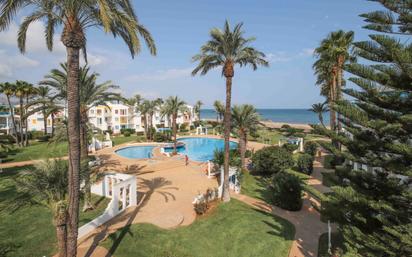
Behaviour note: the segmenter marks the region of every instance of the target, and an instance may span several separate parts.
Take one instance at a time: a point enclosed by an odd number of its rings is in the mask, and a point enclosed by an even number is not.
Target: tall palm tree
[[[320,103],[312,104],[312,107],[308,110],[317,114],[320,122],[321,123],[323,127],[325,127],[323,119],[323,113],[328,112],[329,110],[329,109],[326,102],[322,103]]]
[[[21,146],[16,126],[16,122],[14,114],[14,108],[12,104],[11,103],[11,98],[15,95],[16,89],[16,85],[12,83],[6,82],[0,84],[0,92],[4,94],[6,97],[8,104],[12,121],[13,132],[11,134],[17,145],[17,146]]]
[[[244,104],[239,106],[235,105],[232,109],[232,121],[233,127],[237,132],[239,136],[239,146],[241,161],[241,166],[244,170],[246,168],[245,161],[245,154],[247,147],[247,136],[252,132],[256,132],[257,128],[260,123],[260,117],[253,105]]]
[[[245,38],[242,28],[242,23],[236,25],[232,30],[228,21],[226,21],[223,30],[215,28],[210,31],[210,35],[211,39],[202,46],[199,54],[193,57],[193,61],[199,62],[196,68],[192,72],[192,76],[200,72],[201,76],[207,74],[211,69],[219,67],[222,68],[222,74],[226,79],[226,101],[224,121],[225,131],[224,129],[225,149],[224,178],[222,199],[226,202],[230,201],[229,186],[229,155],[230,149],[229,144],[231,125],[231,101],[232,81],[235,66],[238,65],[241,67],[249,65],[255,70],[260,66],[268,66],[268,63],[265,59],[265,54],[248,45],[256,39],[254,38]]]
[[[53,223],[55,227],[58,245],[59,257],[63,257],[66,256],[67,225],[68,219],[67,207],[68,179],[68,165],[66,161],[53,159],[55,160],[41,161],[36,163],[34,168],[21,173],[21,174],[16,180],[16,187],[22,197],[15,200],[16,208],[22,204],[33,203],[44,206],[50,209],[53,215]]]
[[[146,139],[149,140],[149,132],[148,119],[148,115],[151,104],[150,105],[150,100],[144,99],[141,103],[137,105],[137,111],[141,113],[139,114],[144,117],[143,118],[144,131]]]
[[[23,116],[25,115],[23,106],[24,102],[24,98],[25,94],[24,90],[27,83],[27,82],[19,80],[17,80],[15,84],[16,88],[15,89],[15,96],[18,98],[19,102],[19,116],[20,114],[19,127],[20,141],[22,145],[23,147],[24,145],[24,135],[23,126],[24,120]]]
[[[81,159],[84,165],[87,165],[88,159],[88,127],[87,125],[89,120],[88,113],[91,107],[102,105],[108,107],[106,103],[107,101],[120,100],[121,98],[120,94],[109,91],[118,88],[118,86],[113,85],[111,81],[107,81],[101,84],[97,83],[97,80],[100,74],[93,72],[92,74],[89,67],[86,65],[80,68],[80,82],[79,80],[80,88],[80,145]],[[40,82],[41,85],[47,85],[53,87],[57,92],[57,97],[63,100],[67,100],[67,64],[61,64],[61,70],[55,69],[51,70],[50,74],[45,76],[46,79]],[[91,201],[91,196],[90,187],[86,188],[86,192],[83,211],[86,211],[93,208]],[[86,177],[85,185],[91,186],[87,177]]]
[[[86,57],[86,30],[92,27],[99,27],[115,36],[120,36],[128,46],[132,57],[139,53],[141,49],[141,43],[138,34],[144,39],[152,55],[156,54],[155,44],[148,30],[139,23],[129,0],[94,0],[76,1],[70,0],[52,1],[42,0],[38,1],[26,0],[2,0],[0,4],[0,31],[6,30],[18,12],[26,7],[30,12],[23,20],[18,33],[18,47],[23,54],[26,49],[26,35],[30,24],[41,19],[46,22],[45,36],[48,49],[52,51],[54,34],[57,27],[62,27],[61,40],[67,51],[67,66],[69,75],[67,80],[68,104],[69,161],[69,220],[67,246],[67,256],[76,256],[77,248],[80,177],[80,136],[79,73],[80,49]]]
[[[28,146],[29,142],[28,137],[28,114],[30,106],[29,103],[29,99],[31,99],[37,92],[36,88],[31,84],[27,83],[29,84],[26,84],[24,88],[23,88],[25,100],[25,110],[26,114],[24,118],[25,128],[25,140],[24,145],[27,146]]]
[[[172,96],[167,99],[166,100],[163,106],[162,111],[162,116],[167,115],[172,117],[172,127],[173,135],[174,149],[173,154],[177,154],[177,121],[178,113],[186,111],[187,109],[186,103],[177,96],[172,97]]]
[[[44,134],[44,135],[48,135],[47,128],[47,120],[50,115],[50,114],[49,110],[52,104],[50,99],[52,98],[51,92],[52,94],[51,88],[47,86],[41,86],[37,87],[37,95],[36,104],[38,104],[42,106],[40,107],[42,114],[43,118]]]
[[[148,122],[149,124],[148,132],[149,130],[148,137],[149,135],[149,140],[153,140],[153,119],[156,112],[159,111],[161,104],[162,106],[163,100],[160,98],[158,98],[154,100],[148,100],[148,102],[146,102],[147,111],[147,115],[149,118]]]
[[[224,116],[225,108],[222,102],[217,100],[215,100],[213,105],[215,109],[215,111],[217,115],[217,122],[221,121],[223,116]]]
[[[351,49],[354,37],[354,32],[350,31],[346,32],[341,30],[337,30],[339,31],[332,32],[322,41],[319,47],[315,49],[315,54],[319,57],[319,61],[324,65],[329,66],[332,83],[336,87],[333,87],[333,101],[340,101],[342,93],[341,92],[344,84],[343,75],[343,67],[346,62],[351,62],[355,61],[355,57],[352,53]],[[341,124],[339,114],[338,115],[337,122],[337,127],[334,129],[341,130]],[[315,64],[315,66],[319,66],[321,64]]]
[[[194,112],[197,116],[200,122],[201,118],[201,116],[199,115],[201,115],[200,111],[201,113],[201,108],[203,104],[203,102],[199,100],[198,100],[195,105],[194,108]]]

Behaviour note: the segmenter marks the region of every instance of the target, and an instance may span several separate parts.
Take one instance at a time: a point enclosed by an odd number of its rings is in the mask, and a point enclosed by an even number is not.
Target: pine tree
[[[337,169],[338,175],[348,183],[333,188],[334,192],[323,205],[323,211],[326,216],[338,224],[344,238],[346,256],[412,256],[412,178],[412,45],[407,37],[412,31],[412,0],[397,1],[373,0],[385,6],[385,11],[378,11],[360,15],[368,23],[364,28],[381,32],[370,36],[370,40],[354,43],[355,51],[361,59],[359,63],[347,64],[344,69],[353,75],[349,80],[356,85],[355,89],[346,89],[342,91],[352,100],[340,100],[332,108],[340,114],[345,131],[340,133],[328,130],[321,126],[314,126],[315,130],[339,142],[344,146],[341,151],[329,145],[331,151],[345,158],[345,166]],[[364,164],[354,166],[354,163]]]

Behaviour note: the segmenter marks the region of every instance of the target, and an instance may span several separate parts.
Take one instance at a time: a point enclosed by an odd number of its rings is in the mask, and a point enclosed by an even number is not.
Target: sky
[[[196,64],[191,61],[191,57],[199,52],[200,47],[209,39],[209,30],[214,27],[222,27],[226,19],[233,25],[240,22],[244,23],[245,36],[257,38],[251,45],[265,53],[270,63],[270,68],[262,67],[255,71],[248,67],[236,67],[233,81],[232,104],[252,104],[259,108],[307,108],[314,103],[325,101],[319,94],[319,88],[315,86],[315,78],[312,67],[314,61],[313,50],[328,33],[339,29],[355,31],[355,40],[365,40],[371,32],[363,29],[364,22],[358,14],[381,9],[377,4],[364,0],[203,0],[177,0],[173,1],[159,0],[138,0],[133,2],[140,23],[150,31],[155,41],[158,51],[157,56],[151,56],[144,46],[141,53],[132,60],[127,47],[120,38],[114,38],[100,29],[91,29],[87,31],[88,63],[92,70],[100,74],[99,82],[109,80],[120,87],[123,94],[127,97],[139,94],[146,98],[168,97],[176,94],[191,105],[200,99],[206,108],[212,107],[214,100],[225,100],[225,82],[220,69],[210,72],[204,76],[191,76],[191,72]],[[18,51],[16,42],[18,27],[24,17],[30,10],[20,12],[7,30],[0,33],[0,82],[22,80],[37,84],[53,68],[57,68],[60,62],[64,62],[66,57],[64,46],[59,42],[61,29],[55,35],[53,53],[46,49],[43,30],[44,26],[41,21],[34,23],[29,29],[27,37],[27,52],[23,55]]]

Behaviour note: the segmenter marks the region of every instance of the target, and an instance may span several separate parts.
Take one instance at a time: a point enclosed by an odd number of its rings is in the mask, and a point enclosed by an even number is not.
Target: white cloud
[[[36,21],[31,24],[27,32],[26,39],[26,52],[31,53],[42,53],[48,51],[46,44],[44,33],[45,27],[44,23],[40,21]],[[0,44],[13,46],[17,48],[17,42],[18,26],[16,23],[12,23],[9,27],[7,31],[0,33]],[[60,42],[60,34],[55,34],[53,40],[53,51],[60,54],[65,53],[65,49],[64,45]]]
[[[160,70],[148,73],[144,73],[131,76],[130,76],[124,79],[129,82],[146,81],[162,81],[166,80],[182,78],[187,77],[187,78],[191,76],[191,74],[192,68],[185,68],[181,69],[174,69]]]
[[[16,69],[25,68],[35,67],[40,65],[39,61],[34,60],[22,55],[10,55],[6,52],[5,51],[0,49],[0,78],[6,77],[7,78],[13,76],[14,72]]]
[[[295,53],[289,53],[282,51],[275,52],[273,53],[269,53],[267,56],[267,58],[270,63],[287,62],[292,61],[299,58],[312,56],[314,51],[314,49],[312,48],[305,48],[300,51],[301,52]]]
[[[87,53],[87,57],[88,65],[91,66],[96,66],[107,63],[107,58],[101,55],[95,54],[88,52]],[[85,63],[83,56],[81,56],[80,60],[80,64],[82,65],[86,64]]]

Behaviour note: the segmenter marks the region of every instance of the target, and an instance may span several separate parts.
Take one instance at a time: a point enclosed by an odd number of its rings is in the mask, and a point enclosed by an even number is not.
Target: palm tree
[[[239,65],[241,67],[249,65],[255,70],[261,65],[268,66],[268,62],[264,59],[265,55],[261,52],[248,45],[256,38],[244,38],[242,27],[242,23],[236,25],[232,31],[228,21],[226,21],[223,30],[215,28],[210,31],[210,35],[211,39],[202,46],[199,54],[193,57],[193,61],[199,62],[196,68],[192,71],[192,75],[196,75],[199,71],[202,76],[206,74],[213,68],[222,67],[222,74],[226,79],[226,101],[224,122],[225,129],[224,133],[225,145],[224,179],[222,199],[226,202],[230,201],[229,188],[229,153],[230,149],[229,144],[231,125],[231,101],[232,81],[235,65]]]
[[[150,101],[146,102],[147,111],[147,115],[149,118],[149,122],[148,120],[149,125],[150,125],[148,129],[149,133],[148,132],[149,140],[153,140],[153,118],[156,112],[159,111],[160,106],[162,105],[163,101],[161,98],[158,98],[154,100],[148,100]]]
[[[67,207],[68,179],[68,165],[66,161],[53,159],[55,160],[50,160],[38,162],[33,169],[28,170],[20,175],[16,181],[16,187],[22,197],[19,197],[15,202],[17,208],[22,204],[33,203],[44,206],[50,209],[53,215],[53,223],[55,227],[58,245],[59,257],[63,257],[66,256],[67,225],[68,219]]]
[[[314,66],[318,71],[318,74],[322,73],[331,80],[332,90],[331,94],[332,102],[333,103],[340,100],[342,87],[344,83],[343,76],[343,67],[346,62],[353,62],[356,58],[351,52],[351,48],[354,37],[354,32],[352,31],[347,32],[340,30],[332,32],[322,41],[319,47],[314,50],[319,59]],[[341,130],[340,114],[338,114],[337,125],[331,126],[331,129]],[[331,110],[331,119],[334,115],[333,104]],[[327,69],[323,72],[319,71],[323,69]]]
[[[326,102],[322,103],[317,103],[312,105],[312,107],[308,110],[317,114],[320,122],[324,128],[325,126],[323,120],[323,113],[328,112],[329,110],[329,109]]]
[[[195,105],[194,108],[194,112],[197,116],[200,122],[201,118],[201,115],[200,117],[201,113],[200,114],[201,110],[201,106],[203,105],[203,102],[199,100],[198,100]]]
[[[225,109],[223,103],[220,101],[216,100],[213,105],[215,109],[215,111],[217,115],[217,122],[221,121],[223,116],[224,116]]]
[[[37,104],[41,105],[40,109],[42,113],[43,118],[44,134],[45,135],[47,135],[47,120],[50,115],[50,111],[49,111],[52,104],[51,100],[53,97],[51,94],[52,92],[50,87],[46,86],[40,86],[38,87],[37,88],[37,98],[35,102]]]
[[[111,81],[107,81],[101,84],[97,84],[98,73],[90,73],[90,68],[86,65],[80,68],[80,118],[81,122],[80,129],[80,145],[81,159],[84,165],[86,165],[88,161],[88,127],[87,125],[89,120],[88,113],[91,107],[102,105],[107,106],[106,101],[120,100],[121,96],[117,93],[109,92],[110,90],[119,88],[117,86],[113,85]],[[55,88],[59,95],[57,95],[60,99],[67,100],[67,64],[60,64],[62,70],[54,69],[50,73],[44,77],[47,79],[40,82],[41,85],[48,85]],[[90,187],[86,188],[86,192],[83,210],[83,212],[94,208],[91,203],[91,196]],[[88,177],[86,177],[85,185],[90,185]]]
[[[174,149],[173,154],[177,154],[177,120],[178,114],[179,112],[183,112],[187,110],[187,107],[185,102],[176,96],[172,97],[172,96],[167,99],[166,100],[163,106],[162,111],[162,116],[167,115],[172,117],[172,125],[173,135]]]
[[[237,130],[239,137],[239,146],[241,161],[241,166],[244,170],[246,168],[245,161],[245,154],[247,147],[247,138],[249,133],[257,131],[257,127],[260,123],[260,117],[253,105],[244,104],[246,105],[235,106],[232,109],[232,119],[233,127]]]
[[[86,57],[86,30],[92,27],[102,27],[105,32],[109,32],[114,36],[120,36],[126,43],[133,57],[141,51],[141,45],[138,34],[144,39],[152,55],[156,54],[155,44],[148,30],[139,23],[133,8],[129,0],[93,0],[81,1],[65,0],[57,1],[3,0],[0,4],[0,31],[6,30],[19,11],[26,7],[30,11],[21,24],[18,35],[18,47],[23,54],[26,49],[26,36],[29,25],[38,20],[43,19],[46,23],[45,39],[48,49],[52,51],[54,34],[57,27],[62,26],[61,40],[67,51],[67,66],[69,75],[67,80],[68,110],[69,156],[69,220],[67,244],[67,256],[76,256],[77,248],[80,177],[80,123],[79,84],[79,69],[80,49]]]
[[[28,138],[28,115],[30,105],[29,104],[29,99],[37,93],[37,91],[33,85],[28,83],[27,83],[23,89],[24,93],[25,101],[25,110],[26,114],[24,118],[25,130],[25,140],[24,145],[27,146],[28,146],[29,141]]]
[[[140,115],[143,116],[144,130],[145,136],[148,141],[149,139],[149,135],[148,118],[148,114],[150,106],[150,100],[144,100],[139,104],[137,106],[137,111],[140,112]]]
[[[4,94],[5,94],[8,104],[12,121],[13,131],[11,134],[11,135],[15,141],[18,146],[21,146],[17,131],[15,118],[14,113],[14,108],[11,103],[11,96],[12,98],[15,94],[16,90],[16,85],[12,83],[6,82],[0,84],[0,92]]]

